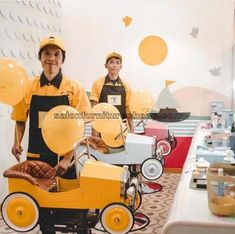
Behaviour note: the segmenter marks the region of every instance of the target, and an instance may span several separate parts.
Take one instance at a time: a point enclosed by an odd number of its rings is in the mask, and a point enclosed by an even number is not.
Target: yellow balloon
[[[80,113],[72,107],[64,105],[60,105],[53,108],[47,113],[43,121],[42,126],[42,135],[44,140],[47,145],[51,150],[59,155],[63,155],[73,149],[74,143],[79,140],[83,137],[85,128],[84,121],[81,117]]]
[[[150,93],[146,91],[137,91],[132,93],[129,103],[129,109],[133,116],[133,118],[140,119],[145,118],[147,114],[148,113],[153,109],[154,103],[154,99]]]
[[[92,108],[92,113],[93,117],[92,126],[96,131],[101,132],[102,132],[103,129],[112,128],[113,125],[118,124],[120,125],[122,121],[120,115],[120,113],[116,107],[108,103],[99,103]]]
[[[124,145],[124,141],[123,137],[125,138],[128,132],[127,125],[126,123],[121,123],[121,125],[119,124],[115,124],[110,131],[101,132],[101,137],[107,146],[108,145],[110,147],[114,147],[114,148],[123,146]]]
[[[3,58],[1,59],[0,60],[0,102],[10,105],[14,105],[21,101],[25,95],[28,87],[28,78],[27,73],[24,67],[17,60],[10,58]]]

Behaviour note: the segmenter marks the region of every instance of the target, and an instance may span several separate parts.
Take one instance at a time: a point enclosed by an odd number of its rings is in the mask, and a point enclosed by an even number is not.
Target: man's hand
[[[93,128],[92,127],[92,131],[91,136],[96,137],[100,137],[100,133]]]
[[[70,157],[64,157],[54,168],[55,172],[57,176],[60,176],[66,173],[70,166]]]
[[[24,149],[20,146],[13,145],[15,146],[13,146],[11,151],[12,153],[15,157],[18,162],[20,162],[20,157],[23,150]]]

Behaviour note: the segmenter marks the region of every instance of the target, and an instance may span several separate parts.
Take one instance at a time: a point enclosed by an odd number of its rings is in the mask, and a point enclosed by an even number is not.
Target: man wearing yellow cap
[[[131,132],[133,132],[133,125],[131,116],[129,110],[128,104],[131,94],[131,90],[130,86],[119,77],[119,73],[122,67],[122,56],[116,52],[112,52],[106,56],[105,68],[109,71],[106,77],[102,77],[96,80],[93,84],[90,99],[92,106],[96,105],[98,103],[105,102],[114,105],[119,111],[121,115],[122,119],[127,119]],[[97,136],[98,134],[94,129],[92,135]]]
[[[32,81],[28,91],[22,101],[13,108],[12,119],[16,121],[17,131],[15,138],[15,142],[12,148],[12,153],[19,162],[22,151],[22,147],[20,146],[25,130],[25,125],[28,115],[30,120],[29,127],[29,139],[27,156],[27,160],[39,160],[49,163],[55,170],[56,174],[62,177],[71,179],[76,178],[76,172],[74,167],[69,168],[72,157],[72,152],[65,154],[58,164],[58,155],[51,151],[47,146],[42,137],[41,129],[42,121],[46,113],[55,106],[62,105],[69,105],[75,108],[80,112],[90,112],[90,104],[85,91],[82,85],[73,81],[62,74],[61,68],[64,61],[66,52],[64,44],[60,38],[54,37],[49,37],[41,41],[38,55],[43,71],[39,77],[35,77]],[[41,227],[42,233],[55,233],[54,227],[44,227],[42,223]],[[88,233],[86,232],[78,232],[81,233]]]

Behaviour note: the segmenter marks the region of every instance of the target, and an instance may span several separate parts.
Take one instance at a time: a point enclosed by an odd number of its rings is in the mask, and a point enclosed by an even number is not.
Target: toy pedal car
[[[102,210],[98,219],[100,219],[103,229],[109,233],[114,233],[123,234],[131,231],[134,224],[134,211],[141,205],[141,195],[136,187],[139,185],[130,179],[130,174],[127,167],[118,167],[90,159],[88,154],[88,159],[84,160],[83,156],[76,154],[74,161],[78,179],[70,180],[57,177],[53,177],[53,169],[48,164],[38,161],[25,161],[14,166],[4,172],[4,176],[8,178],[9,195],[4,200],[1,207],[1,211],[3,219],[8,226],[12,229],[19,232],[26,232],[35,228],[40,221],[41,210],[49,210],[52,212],[67,210],[75,210],[79,211],[86,209]],[[66,191],[61,191],[60,187],[65,184],[72,189]],[[67,231],[70,230],[68,226]]]
[[[173,131],[169,130],[168,128],[168,124],[164,123],[156,122],[158,121],[152,121],[148,120],[146,124],[144,122],[143,125],[144,125],[145,133],[147,136],[151,136],[155,138],[156,140],[156,147],[162,146],[163,148],[163,152],[164,156],[168,156],[171,152],[177,145],[177,141],[174,135]]]
[[[99,151],[90,147],[89,146],[89,151],[91,155],[99,161],[111,164],[118,165],[141,165],[141,175],[148,180],[155,180],[161,177],[163,171],[164,157],[162,147],[159,147],[159,149],[156,149],[155,138],[136,134],[128,133],[126,138],[124,147],[122,151],[116,153],[106,154]],[[77,154],[82,153],[85,147],[86,146],[82,146],[77,148]]]

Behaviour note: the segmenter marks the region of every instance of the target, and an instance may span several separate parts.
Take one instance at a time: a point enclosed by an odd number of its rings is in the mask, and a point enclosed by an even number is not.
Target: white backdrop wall
[[[61,36],[61,8],[60,1],[56,0],[51,1],[19,0],[0,0],[0,58],[9,57],[15,58],[23,64],[27,71],[29,77],[41,74],[41,67],[38,58],[39,41],[46,36],[54,35]],[[6,179],[2,177],[3,171],[17,162],[11,153],[11,148],[13,144],[14,134],[14,122],[10,119],[11,107],[4,105],[0,103],[0,139],[1,143],[0,152],[0,203],[7,193]],[[27,142],[28,134],[25,134],[23,142],[24,153],[22,159],[23,161],[25,158],[25,154],[27,150]]]
[[[63,68],[64,72],[72,78],[84,84],[87,91],[91,91],[91,86],[94,80],[106,74],[104,67],[105,57],[109,52],[116,51],[123,55],[123,67],[120,76],[129,82],[134,90],[143,89],[150,91],[156,99],[165,84],[165,80],[173,80],[177,81],[169,87],[177,100],[184,110],[191,111],[193,115],[208,115],[208,101],[215,100],[225,101],[227,107],[231,107],[232,87],[232,48],[234,41],[234,1],[224,0],[206,0],[202,1],[180,0],[99,0],[50,0],[46,1],[32,0],[16,0],[6,1],[0,0],[0,57],[12,56],[21,61],[26,68],[30,76],[41,73],[40,64],[37,59],[38,46],[40,39],[46,36],[57,35],[62,37],[65,41],[67,49],[67,57]],[[0,103],[0,138],[1,142],[0,153],[0,203],[7,193],[6,180],[1,175],[4,170],[16,162],[10,152],[13,141],[14,123],[10,119],[11,108]],[[166,59],[159,65],[150,66],[143,63],[138,54],[138,48],[141,41],[149,35],[155,35],[163,38],[167,45],[168,51]],[[127,16],[133,19],[129,26],[125,26],[123,20]],[[24,139],[24,152],[26,152],[27,134]]]
[[[231,104],[232,56],[232,48],[234,41],[234,1],[218,0],[205,0],[201,1],[185,0],[121,0],[117,1],[109,0],[61,0],[63,18],[62,24],[63,34],[68,50],[68,55],[64,70],[73,77],[83,82],[87,90],[91,89],[92,82],[99,77],[106,74],[104,67],[104,59],[108,52],[119,51],[124,57],[121,77],[126,78],[134,89],[148,89],[156,99],[165,84],[165,80],[176,80],[175,84],[170,87],[172,92],[177,91],[177,97],[181,100],[180,104],[184,110],[190,108],[185,98],[184,89],[192,91],[186,87],[193,87],[196,94],[189,95],[187,99],[188,102],[197,100],[200,104],[196,110],[190,109],[193,115],[208,115],[208,103],[213,99],[222,99],[229,108]],[[138,56],[138,48],[141,41],[148,35],[156,35],[164,39],[168,47],[168,54],[165,60],[159,65],[151,66],[144,64]],[[132,18],[131,24],[126,28],[122,19],[126,16]],[[199,32],[194,34],[193,29]]]

